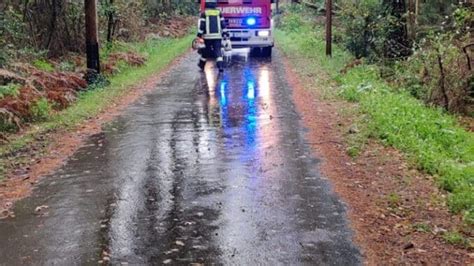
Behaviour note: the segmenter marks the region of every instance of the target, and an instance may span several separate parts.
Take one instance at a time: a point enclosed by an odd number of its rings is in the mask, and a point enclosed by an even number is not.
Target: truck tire
[[[261,53],[261,48],[257,48],[259,47],[255,48],[251,48],[250,51],[250,56],[253,57],[261,57],[262,51]]]
[[[272,47],[265,47],[261,48],[257,47],[258,48],[252,48],[250,51],[250,56],[252,57],[269,58],[272,56]]]
[[[266,47],[262,48],[261,53],[261,57],[268,58],[270,58],[272,55],[272,47],[270,46],[271,47]]]

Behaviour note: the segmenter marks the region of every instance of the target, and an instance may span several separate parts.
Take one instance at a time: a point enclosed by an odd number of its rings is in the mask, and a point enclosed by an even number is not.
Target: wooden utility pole
[[[332,0],[326,0],[326,55],[332,57],[332,21],[333,5]]]
[[[85,0],[85,24],[86,32],[85,36],[86,40],[87,66],[87,74],[86,78],[89,83],[95,82],[98,74],[100,74],[99,46],[98,33],[97,9],[96,0]]]

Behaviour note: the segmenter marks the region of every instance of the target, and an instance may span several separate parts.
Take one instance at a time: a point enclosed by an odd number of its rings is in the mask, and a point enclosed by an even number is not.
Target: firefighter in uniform
[[[221,73],[224,69],[223,57],[222,48],[222,39],[230,37],[229,36],[226,28],[226,24],[221,12],[217,8],[217,0],[205,0],[205,11],[201,15],[199,21],[199,25],[197,37],[204,39],[205,48],[200,51],[201,57],[198,65],[202,71],[205,66],[206,62],[208,58],[215,58],[217,66]]]

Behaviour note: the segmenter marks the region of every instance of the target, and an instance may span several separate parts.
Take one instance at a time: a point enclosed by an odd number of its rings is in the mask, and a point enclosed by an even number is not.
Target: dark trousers
[[[200,66],[204,67],[207,61],[207,59],[216,59],[217,67],[221,69],[223,66],[223,62],[222,43],[222,39],[212,39],[208,40],[205,40],[205,44],[206,48],[200,51],[201,57],[199,62]]]

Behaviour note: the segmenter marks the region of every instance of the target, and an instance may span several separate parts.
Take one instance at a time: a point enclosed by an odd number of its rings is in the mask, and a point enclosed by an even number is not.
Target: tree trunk
[[[87,63],[88,74],[86,78],[88,82],[95,82],[98,74],[100,74],[99,48],[98,33],[97,9],[96,4],[96,0],[85,0],[85,21],[86,35],[85,33],[86,41]]]
[[[332,15],[333,7],[332,0],[326,0],[326,55],[328,56],[332,56]]]
[[[114,0],[110,0],[109,3],[108,17],[107,34],[107,42],[110,43],[112,42],[113,35],[114,29],[114,22],[115,12],[113,9],[114,4]]]
[[[414,41],[416,38],[416,24],[417,4],[417,0],[409,0],[408,3],[408,21],[407,25],[408,37],[410,40],[410,41]]]
[[[51,50],[50,47],[54,34],[56,29],[57,11],[57,2],[56,0],[52,0],[52,12],[49,29],[49,33],[46,45],[45,44],[45,49],[47,50]]]

